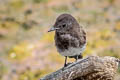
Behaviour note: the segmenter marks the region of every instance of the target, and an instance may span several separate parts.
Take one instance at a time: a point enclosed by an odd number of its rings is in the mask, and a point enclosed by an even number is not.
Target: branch
[[[120,60],[116,58],[107,56],[108,57],[89,56],[91,57],[89,57],[84,59],[78,60],[78,61],[68,65],[67,67],[64,67],[58,70],[57,71],[50,74],[40,79],[41,80],[113,80],[116,72],[118,68],[118,65]]]

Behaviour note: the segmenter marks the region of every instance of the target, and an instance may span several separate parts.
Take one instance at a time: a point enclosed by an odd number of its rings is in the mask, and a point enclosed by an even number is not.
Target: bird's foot
[[[82,55],[77,55],[79,56],[76,56],[75,60],[76,58],[76,62],[80,59],[84,58],[83,57]]]
[[[66,67],[71,64],[73,63],[68,63],[63,66]]]

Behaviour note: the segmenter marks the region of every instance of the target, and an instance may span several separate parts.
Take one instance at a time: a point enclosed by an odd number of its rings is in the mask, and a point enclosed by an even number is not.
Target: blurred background
[[[120,0],[0,0],[0,80],[37,80],[49,73],[53,72],[62,67],[63,67],[64,61],[64,57],[58,54],[58,53],[54,45],[54,32],[48,33],[47,30],[51,27],[52,27],[56,19],[60,14],[64,13],[68,13],[74,16],[80,24],[81,25],[85,28],[87,35],[87,47],[83,55],[85,57],[92,55],[105,56],[113,56],[119,58],[120,58]],[[120,69],[119,69],[117,74],[115,80],[120,80]],[[74,59],[69,59],[69,63],[70,62],[74,61]]]

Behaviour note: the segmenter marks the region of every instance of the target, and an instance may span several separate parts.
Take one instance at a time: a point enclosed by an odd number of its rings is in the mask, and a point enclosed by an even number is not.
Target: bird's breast
[[[58,52],[63,56],[72,56],[81,55],[85,49],[86,48],[86,44],[81,47],[76,47],[78,48],[72,47],[68,47],[68,49],[62,50],[59,48],[57,48]]]
[[[59,35],[55,36],[55,42],[57,49],[57,50],[61,55],[66,56],[71,56],[80,55],[84,50],[86,46],[86,44],[79,46],[79,40],[78,39],[74,37],[69,34],[62,34],[64,35]]]

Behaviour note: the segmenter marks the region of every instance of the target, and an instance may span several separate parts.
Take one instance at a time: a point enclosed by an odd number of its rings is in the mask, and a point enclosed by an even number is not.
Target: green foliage
[[[31,55],[32,51],[34,46],[31,44],[25,43],[27,42],[24,42],[20,43],[16,45],[10,50],[9,54],[9,58],[13,60],[18,60],[19,61],[24,59]]]
[[[69,6],[64,5],[60,5],[62,6],[57,6],[52,8],[54,11],[59,13],[62,12],[70,12],[69,8],[67,7]]]
[[[17,79],[22,80],[37,80],[41,78],[39,77],[42,77],[46,74],[50,72],[50,70],[46,68],[47,69],[42,70],[38,70],[32,71],[29,69],[28,69],[25,71],[21,73],[20,74],[19,78]]]
[[[40,40],[45,42],[49,42],[50,43],[54,41],[54,33],[47,33],[43,34],[43,35]]]
[[[93,43],[91,44],[89,41],[87,44],[86,50],[84,52],[83,56],[85,56],[89,54],[92,54],[94,52],[94,48],[96,48],[92,45],[95,45]]]
[[[3,76],[3,75],[7,73],[7,68],[1,61],[0,63],[0,80],[2,80]]]
[[[27,71],[23,72],[20,76],[19,80],[33,80],[34,78],[34,74],[30,71]]]
[[[108,2],[112,4],[115,0],[107,0],[110,1]]]
[[[120,67],[118,68],[118,71],[120,73]],[[120,65],[119,65],[120,66]]]
[[[109,49],[106,49],[98,53],[99,56],[112,56],[118,58],[120,58],[120,54],[119,53],[118,55],[119,51],[116,47],[115,49],[113,48]]]
[[[11,7],[17,10],[18,9],[22,8],[24,6],[24,2],[21,0],[13,0],[12,2],[11,0],[10,7]]]
[[[116,31],[120,31],[120,21],[116,23],[115,28]]]
[[[48,0],[33,0],[34,3],[44,3],[48,2]]]
[[[56,62],[60,64],[65,62],[64,61],[64,60],[62,56],[58,53],[51,52],[50,54],[49,52],[48,59],[51,60],[52,62]],[[58,57],[59,57],[59,58],[58,59]]]

